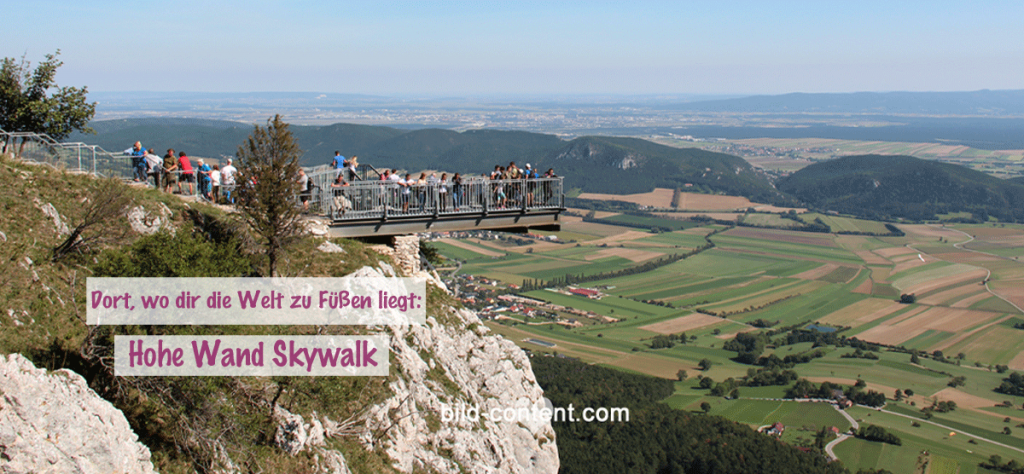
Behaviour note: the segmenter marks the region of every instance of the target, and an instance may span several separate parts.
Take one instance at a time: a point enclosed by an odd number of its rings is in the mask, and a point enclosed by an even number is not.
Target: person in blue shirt
[[[198,168],[199,186],[200,195],[207,201],[212,201],[211,194],[211,186],[212,182],[210,174],[212,169],[209,165],[205,164],[204,160],[200,158],[197,161]]]
[[[125,150],[125,154],[133,157],[131,162],[133,178],[135,182],[145,182],[147,179],[147,163],[145,157],[147,153],[147,150],[141,146],[141,142],[136,141],[132,148]]]
[[[336,151],[334,158],[332,162],[332,167],[336,169],[338,176],[342,176],[346,167],[348,166],[348,163],[344,156],[340,155],[340,151]]]

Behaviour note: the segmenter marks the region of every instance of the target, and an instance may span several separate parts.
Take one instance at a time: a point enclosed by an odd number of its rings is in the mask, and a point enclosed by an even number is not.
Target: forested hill
[[[1024,221],[1024,185],[1001,179],[957,165],[923,160],[907,156],[890,156],[867,155],[846,157],[807,166],[777,183],[779,189],[820,210],[830,210],[871,218],[933,219],[936,214],[955,212],[971,212],[976,219],[986,220],[991,215],[1007,221]]]
[[[638,139],[609,137],[584,137],[567,142],[554,135],[518,131],[476,130],[461,132],[439,129],[405,130],[387,127],[346,124],[325,126],[291,126],[294,136],[305,153],[300,162],[305,166],[329,164],[336,149],[346,156],[359,156],[361,162],[380,169],[393,168],[415,171],[429,169],[466,173],[488,173],[497,165],[507,165],[514,160],[520,168],[528,163],[541,171],[551,168],[566,179],[566,187],[601,193],[635,193],[652,191],[655,187],[682,188],[689,184],[696,190],[746,196],[756,201],[785,204],[794,201],[774,189],[766,176],[739,157],[693,149],[677,149]],[[252,130],[252,126],[240,123],[182,119],[135,119],[93,122],[97,135],[75,135],[70,140],[97,144],[110,151],[124,150],[137,140],[162,152],[170,147],[192,155],[216,158],[222,155],[233,155]]]
[[[705,191],[744,196],[758,202],[787,203],[792,199],[774,189],[764,174],[740,157],[692,148],[674,148],[639,139],[618,137],[583,137],[574,140],[547,155],[542,162],[543,167],[552,166],[567,178],[567,186],[585,189],[603,189],[610,193],[623,194],[646,192],[654,187],[671,188],[686,188],[688,184]]]
[[[535,356],[530,359],[538,382],[555,407],[624,407],[630,410],[628,422],[576,423],[555,420],[552,424],[556,432],[562,474],[593,474],[639,472],[649,473],[766,474],[814,473],[829,474],[849,474],[840,462],[830,462],[820,453],[804,452],[722,417],[674,409],[659,401],[673,393],[673,383],[668,380],[628,373],[558,357]]]

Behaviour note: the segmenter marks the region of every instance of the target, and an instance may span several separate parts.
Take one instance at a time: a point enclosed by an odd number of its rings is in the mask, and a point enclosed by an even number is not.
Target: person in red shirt
[[[189,195],[194,195],[194,191],[195,175],[189,159],[184,152],[179,152],[178,167],[181,172],[180,178],[178,182],[178,187],[179,195],[181,192],[181,182],[184,181],[188,183]]]

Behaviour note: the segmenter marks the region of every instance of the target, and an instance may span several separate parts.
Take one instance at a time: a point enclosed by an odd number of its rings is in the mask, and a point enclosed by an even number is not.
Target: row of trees
[[[866,427],[861,427],[856,433],[856,437],[872,441],[876,441],[894,445],[897,446],[902,446],[902,441],[898,436],[877,425],[870,425]]]
[[[878,392],[864,389],[866,385],[861,381],[852,386],[846,387],[826,381],[817,386],[806,379],[801,379],[786,391],[786,398],[809,398],[838,399],[844,397],[857,404],[876,407],[885,405],[886,399],[884,395]]]

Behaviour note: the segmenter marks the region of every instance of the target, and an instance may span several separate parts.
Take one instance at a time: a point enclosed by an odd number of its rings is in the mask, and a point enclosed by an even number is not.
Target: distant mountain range
[[[871,218],[884,218],[934,219],[936,214],[971,212],[974,219],[986,221],[990,215],[1005,221],[1024,221],[1024,186],[1017,181],[1001,179],[957,165],[924,160],[908,156],[865,155],[845,157],[810,165],[777,182],[779,189],[820,210],[831,210]]]
[[[761,113],[891,114],[979,116],[1024,116],[1024,90],[981,90],[970,92],[897,92],[817,93],[795,93],[779,95],[758,96],[677,104],[668,107],[675,109],[708,112]]]

